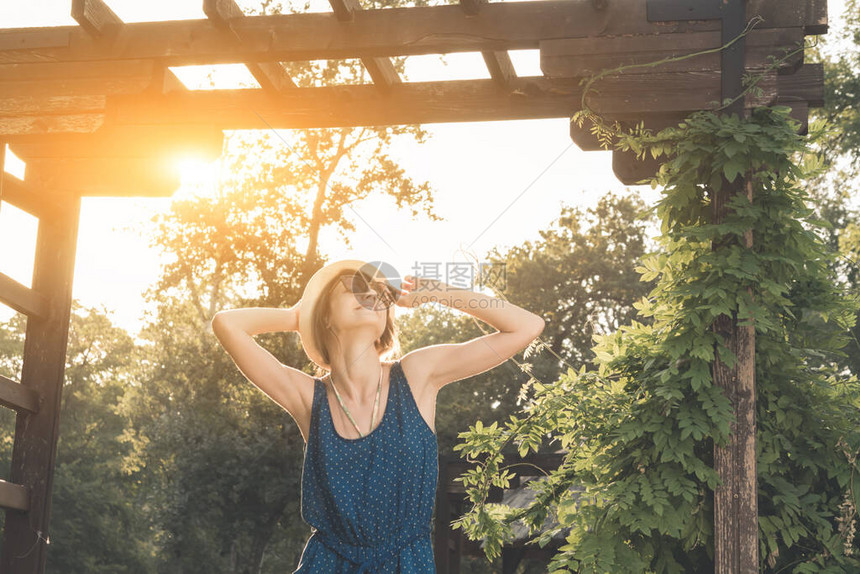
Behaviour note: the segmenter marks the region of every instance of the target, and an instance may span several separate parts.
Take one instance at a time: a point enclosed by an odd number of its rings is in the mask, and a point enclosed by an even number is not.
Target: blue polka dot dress
[[[316,378],[309,435],[305,448],[301,482],[301,517],[313,529],[304,548],[295,574],[436,574],[431,538],[432,514],[434,506],[438,476],[438,454],[437,437],[423,418],[398,359],[391,365],[388,397],[381,421],[369,434],[354,439],[344,438],[335,431],[324,382]]]

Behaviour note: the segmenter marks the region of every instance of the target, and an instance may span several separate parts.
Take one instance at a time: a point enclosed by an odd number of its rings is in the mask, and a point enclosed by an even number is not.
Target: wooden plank
[[[824,74],[823,63],[810,63],[802,66],[794,74],[778,76],[778,90],[781,97],[797,98],[808,102],[810,107],[822,107],[824,103]]]
[[[16,281],[7,275],[0,273],[0,300],[4,303],[18,312],[23,314],[28,317],[45,317],[48,312],[47,300],[40,294],[34,290]],[[3,200],[8,200],[5,196]],[[9,202],[14,205],[14,201]]]
[[[161,65],[156,68],[151,85],[145,91],[147,94],[155,96],[175,92],[187,92],[188,89],[182,82],[167,66]]]
[[[720,31],[687,33],[550,40],[540,41],[540,64],[542,72],[549,77],[567,77],[586,76],[623,65],[645,64],[667,58],[683,56],[704,50],[717,48],[721,45]],[[746,37],[745,62],[746,68],[762,68],[769,64],[768,57],[773,56],[778,58],[803,46],[804,34],[802,27],[754,30]],[[638,67],[620,71],[615,74],[648,74],[653,72],[698,71],[720,70],[720,52],[715,52],[649,67]],[[802,50],[782,64],[781,68],[796,69],[803,61]]]
[[[49,98],[59,96],[77,96],[139,93],[148,89],[153,83],[153,76],[141,76],[136,78],[106,77],[97,80],[72,78],[66,79],[31,81],[18,81],[0,82],[0,92],[5,96],[19,96],[37,98]]]
[[[654,160],[650,155],[643,161],[636,158],[635,153],[629,151],[622,152],[612,149],[613,156],[612,161],[613,171],[620,182],[626,185],[635,185],[638,181],[654,176],[662,163],[667,159],[663,156]],[[808,134],[808,103],[796,98],[787,98],[779,97],[776,103],[780,105],[786,105],[792,108],[791,117],[797,120],[800,124],[797,134],[804,135]],[[638,118],[644,122],[646,127],[656,131],[672,125],[676,125],[684,118],[681,116],[645,117]],[[630,127],[636,120],[629,115],[619,118],[625,127]],[[592,137],[593,141],[585,142],[594,149],[603,149],[596,145],[596,139]],[[584,131],[587,126],[585,122],[580,130]]]
[[[125,24],[111,43],[98,42],[78,27],[62,27],[49,33],[68,33],[67,47],[39,46],[48,29],[0,30],[0,45],[30,46],[26,48],[0,51],[0,63],[120,60],[157,58],[169,65],[183,65],[256,61],[289,61],[481,51],[492,51],[539,48],[539,41],[552,39],[719,30],[720,22],[713,21],[647,22],[645,0],[610,1],[604,10],[596,9],[590,0],[543,0],[512,2],[489,2],[475,16],[467,16],[460,5],[420,6],[361,10],[347,27],[332,13],[309,13],[250,16],[238,19],[231,25],[243,42],[241,49],[224,42],[222,32],[213,27],[208,19]],[[807,34],[820,23],[823,0],[750,0],[747,4],[748,19],[757,14],[765,19],[757,28],[803,27]]]
[[[332,1],[330,0],[330,4],[338,21],[343,22],[350,22],[354,21],[354,16],[355,12],[363,10],[358,0],[348,0]]]
[[[243,11],[234,0],[204,0],[203,5],[204,12],[214,25],[226,35],[234,45],[239,46],[243,45],[243,40],[234,27],[234,23],[246,17]],[[277,62],[244,62],[263,90],[276,92],[286,89],[296,88],[297,86],[281,64]]]
[[[82,114],[13,116],[0,116],[0,138],[28,134],[82,133],[92,133],[104,124],[105,118],[104,113],[80,113]]]
[[[47,214],[51,214],[56,205],[62,205],[65,200],[61,198],[58,202],[55,194],[44,193],[40,193],[11,174],[6,173],[2,175],[3,191],[3,200],[29,213],[35,217],[42,218]]]
[[[649,154],[642,160],[637,158],[635,152],[629,150],[625,151],[612,150],[612,166],[613,172],[620,182],[625,185],[639,185],[641,180],[652,177],[657,171],[660,165],[665,161],[665,157],[654,158]]]
[[[0,508],[22,511],[26,512],[29,508],[30,493],[27,487],[0,479]]]
[[[4,84],[11,82],[26,81],[54,81],[71,79],[105,81],[112,77],[116,77],[124,79],[136,79],[140,77],[152,76],[157,66],[153,60],[133,60],[88,62],[48,62],[17,64],[0,64],[0,81]],[[5,85],[1,93],[6,94]]]
[[[640,75],[623,75],[603,78],[592,86],[596,91],[586,97],[588,105],[597,113],[672,112],[714,108],[720,101],[721,89],[718,72],[681,72],[675,73]],[[762,90],[761,96],[750,92],[745,97],[745,107],[769,105],[775,101],[777,96],[777,72],[771,71],[757,84]]]
[[[465,14],[470,15],[477,15],[482,5],[486,5],[488,0],[460,0],[460,4]]]
[[[43,49],[66,48],[70,47],[70,38],[73,31],[77,30],[77,26],[63,26],[65,27],[23,28],[10,28],[0,29],[0,50],[4,51],[15,50],[38,50]]]
[[[117,125],[167,124],[177,122],[205,124],[217,116],[221,129],[267,129],[269,125],[279,128],[322,127],[423,123],[445,121],[475,121],[516,118],[563,117],[579,102],[580,92],[575,80],[550,81],[540,77],[515,79],[510,91],[499,90],[492,79],[435,82],[412,82],[400,84],[383,96],[373,85],[350,85],[304,88],[273,98],[267,97],[259,90],[224,90],[168,95],[158,99],[130,96],[110,96],[108,109]]]
[[[504,50],[483,50],[482,55],[488,70],[492,78],[501,86],[505,86],[509,84],[511,79],[517,75],[510,59],[509,53]],[[477,14],[481,7],[487,5],[487,0],[460,0],[460,5],[466,15],[473,16]]]
[[[56,134],[47,138],[43,136],[22,136],[10,142],[10,146],[16,155],[25,161],[41,158],[125,158],[178,155],[192,151],[212,161],[221,155],[224,135],[221,130],[211,125],[193,125],[171,124],[161,126],[104,126],[92,134]]]
[[[828,23],[827,2],[817,1],[805,2],[806,12],[804,19],[806,23],[805,27],[807,35],[817,35],[826,34],[829,28]]]
[[[102,95],[58,95],[54,96],[22,96],[0,97],[0,118],[12,116],[45,115],[68,115],[93,112],[104,112],[106,105],[106,97]]]
[[[482,56],[489,72],[494,81],[501,86],[508,86],[517,75],[508,52],[504,51],[483,51]]]
[[[655,160],[650,157],[645,161],[637,159],[632,152],[621,152],[611,147],[613,155],[613,171],[620,182],[626,185],[635,185],[639,181],[653,176],[666,157],[662,157]],[[658,115],[634,116],[627,113],[616,117],[610,117],[606,120],[618,119],[625,129],[630,128],[637,121],[643,121],[645,127],[657,131],[666,127],[677,125],[683,119],[684,115]],[[806,102],[796,101],[782,101],[778,99],[778,104],[792,106],[792,117],[802,123],[797,133],[804,135],[807,131],[807,123],[808,107]],[[585,136],[578,132],[579,138],[587,145],[589,150],[604,150],[597,143],[596,138],[589,133]],[[589,122],[585,122],[582,128],[577,128],[579,132],[585,132]],[[579,146],[580,142],[575,140]]]
[[[16,381],[0,376],[0,406],[15,410],[18,412],[29,413],[34,413],[39,411],[39,397],[38,392],[21,384]],[[0,280],[0,289],[2,289],[2,280]]]
[[[808,135],[808,125],[809,103],[798,98],[792,97],[785,97],[779,96],[776,104],[788,106],[791,108],[790,116],[800,123],[797,133],[801,135]]]
[[[515,80],[512,92],[499,91],[492,80],[474,80],[435,82],[403,83],[382,97],[373,85],[358,85],[305,88],[274,98],[267,98],[258,90],[227,90],[169,95],[158,100],[138,98],[131,96],[112,96],[109,106],[116,123],[130,125],[171,123],[179,121],[203,124],[218,116],[221,129],[267,129],[268,125],[280,128],[321,127],[423,123],[451,121],[474,121],[521,118],[563,117],[578,104],[580,91],[573,81],[551,84],[542,77]]]
[[[51,498],[60,425],[60,412],[68,338],[80,204],[80,198],[72,198],[64,203],[59,203],[52,218],[43,218],[39,222],[32,287],[47,298],[50,311],[44,318],[28,317],[20,383],[39,393],[42,400],[38,413],[17,416],[9,480],[30,489],[28,512],[6,512],[1,556],[0,569],[4,574],[30,574],[44,571],[48,546]]]
[[[686,113],[671,112],[671,113],[635,114],[620,114],[608,115],[604,118],[610,125],[614,121],[618,121],[623,130],[630,129],[641,121],[646,129],[650,129],[655,132],[667,127],[676,125],[686,117]],[[598,137],[592,133],[592,123],[586,118],[580,127],[576,122],[570,122],[570,137],[582,151],[608,151],[614,149],[615,138],[611,139],[608,149],[601,146]]]
[[[166,157],[132,158],[79,159],[34,159],[27,163],[28,174],[26,181],[36,190],[60,190],[82,196],[145,197],[170,197],[181,184],[180,175],[174,157]]]
[[[581,97],[579,78],[551,79],[539,77],[512,78],[508,90],[499,90],[494,80],[474,80],[402,83],[382,97],[373,85],[356,85],[301,88],[273,98],[258,90],[187,91],[156,97],[135,94],[107,96],[107,112],[117,125],[195,124],[209,126],[216,117],[220,129],[265,129],[267,124],[284,128],[295,128],[373,125],[568,117],[579,108]],[[720,85],[718,72],[673,72],[605,77],[594,84],[595,92],[589,96],[593,110],[607,114],[673,112],[711,108],[719,97]],[[791,76],[771,74],[759,84],[765,92],[759,98],[748,94],[746,106],[769,105],[778,95],[799,97],[814,106],[822,104],[822,78],[821,65],[807,65]],[[77,116],[0,117],[0,137],[14,138],[22,135],[67,132],[93,132],[101,126],[105,114],[81,114]]]
[[[141,92],[152,84],[158,66],[151,60],[128,60],[126,61],[94,62],[53,62],[22,64],[0,64],[0,92],[4,97],[28,95],[34,96],[79,95],[91,94],[134,93]]]
[[[580,107],[582,94],[578,79],[551,79],[538,76],[514,78],[509,90],[500,90],[491,79],[403,83],[382,97],[373,86],[357,85],[304,88],[273,98],[267,97],[259,90],[221,90],[168,95],[161,98],[143,98],[130,95],[109,96],[108,106],[112,119],[118,125],[137,125],[179,123],[210,124],[215,117],[221,129],[300,128],[525,119],[568,117]],[[718,72],[648,74],[645,78],[629,76],[607,77],[594,85],[601,93],[592,95],[593,107],[605,113],[640,113],[690,111],[707,108],[719,99],[720,79]],[[762,84],[764,96],[748,99],[749,105],[761,105],[776,99],[776,81],[775,74]],[[790,83],[790,75],[779,78]]]
[[[569,133],[572,140],[583,151],[597,151],[604,150],[598,137],[592,133],[592,129],[593,125],[590,121],[586,119],[581,126],[575,121],[569,121]]]
[[[392,61],[387,57],[375,56],[366,56],[361,58],[362,64],[370,75],[375,85],[384,90],[388,90],[391,86],[399,84],[402,80],[393,65]],[[329,0],[336,17],[339,21],[352,23],[355,19],[355,13],[363,10],[360,4],[357,0]]]
[[[393,64],[390,59],[386,57],[363,57],[361,61],[373,81],[374,85],[384,90],[388,90],[392,86],[403,83]]]
[[[278,62],[250,62],[245,64],[249,71],[255,78],[262,88],[266,90],[279,91],[286,89],[292,89],[298,87],[287,72],[283,65]]]
[[[95,38],[108,38],[115,35],[122,26],[123,22],[110,8],[103,0],[72,0],[72,6],[71,15],[81,26],[90,35]]]

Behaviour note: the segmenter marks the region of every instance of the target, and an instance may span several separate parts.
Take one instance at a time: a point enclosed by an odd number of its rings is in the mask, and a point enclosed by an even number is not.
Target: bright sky
[[[320,239],[321,250],[333,259],[348,258],[387,261],[403,275],[411,273],[415,263],[438,262],[444,270],[446,262],[469,262],[464,250],[484,262],[486,252],[496,246],[503,249],[535,238],[559,215],[562,204],[592,206],[611,189],[623,195],[625,188],[612,174],[610,152],[583,152],[569,139],[567,118],[540,120],[425,124],[432,135],[425,144],[398,144],[391,154],[417,183],[429,181],[435,192],[435,210],[445,221],[412,220],[410,211],[398,211],[391,201],[374,196],[344,213],[354,221],[358,231],[351,238],[353,250],[345,251],[334,228],[324,230]],[[143,291],[158,278],[161,261],[145,237],[151,216],[168,208],[172,198],[83,198],[72,296],[87,306],[103,308],[117,324],[136,335],[144,320]],[[32,275],[37,221],[4,201],[0,211],[0,271],[29,287]],[[441,64],[439,56],[418,56],[407,59],[407,81],[447,80],[490,77],[479,53],[449,54]],[[70,14],[71,0],[1,0],[0,27],[76,25]],[[126,22],[194,18],[203,18],[202,0],[106,0],[110,7]],[[511,51],[512,60],[519,76],[540,75],[537,50]],[[173,198],[207,192],[197,170],[189,169],[183,185]],[[844,0],[830,0],[830,35],[841,27]],[[199,87],[208,69],[173,70],[191,87]],[[638,186],[643,198],[651,204],[659,197],[659,190]],[[313,0],[312,11],[331,11],[327,0]],[[236,81],[237,75],[228,71],[218,76],[227,84]],[[0,320],[7,320],[15,312],[0,304]],[[21,166],[10,160],[6,170],[20,176]],[[209,172],[218,170],[216,161]],[[255,5],[245,0],[240,5]]]

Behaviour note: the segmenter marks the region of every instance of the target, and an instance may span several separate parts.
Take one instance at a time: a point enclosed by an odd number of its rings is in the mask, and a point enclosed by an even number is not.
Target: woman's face
[[[381,301],[377,292],[367,289],[367,284],[359,281],[353,284],[347,280],[353,287],[348,287],[343,280],[337,280],[332,290],[329,299],[329,321],[332,328],[335,332],[354,330],[367,331],[372,335],[374,340],[380,337],[384,331],[389,308]],[[380,286],[385,284],[381,282],[375,282]],[[351,277],[350,273],[345,277]]]

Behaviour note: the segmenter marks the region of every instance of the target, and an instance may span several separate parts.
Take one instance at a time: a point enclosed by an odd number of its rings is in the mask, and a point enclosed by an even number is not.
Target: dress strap
[[[326,400],[324,384],[318,379],[314,379],[314,392],[312,401],[310,427],[312,430],[311,432],[313,436],[317,436],[317,429],[320,425],[320,421],[321,415],[320,411],[322,407],[322,400]]]

